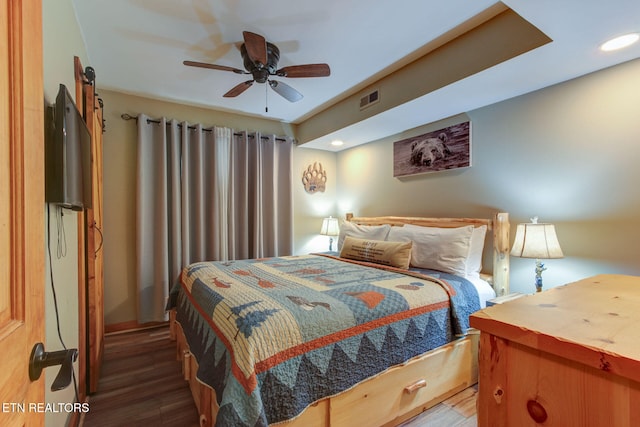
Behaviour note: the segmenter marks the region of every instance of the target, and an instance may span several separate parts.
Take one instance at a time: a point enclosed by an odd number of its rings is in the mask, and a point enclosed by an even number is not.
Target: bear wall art
[[[470,122],[468,121],[438,130],[394,142],[394,177],[398,177],[466,167],[471,166]]]

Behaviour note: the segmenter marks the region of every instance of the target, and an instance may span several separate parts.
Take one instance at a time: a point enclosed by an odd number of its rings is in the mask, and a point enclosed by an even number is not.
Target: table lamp
[[[321,229],[320,234],[330,236],[329,245],[329,251],[333,251],[332,250],[333,237],[339,235],[339,226],[338,219],[330,216],[329,218],[324,218]]]
[[[540,259],[562,258],[563,254],[557,238],[554,225],[546,223],[538,223],[538,217],[533,217],[530,223],[517,224],[515,239],[511,252],[511,255],[519,257],[536,259],[535,280],[536,292],[541,292],[542,288],[542,272],[546,269]]]

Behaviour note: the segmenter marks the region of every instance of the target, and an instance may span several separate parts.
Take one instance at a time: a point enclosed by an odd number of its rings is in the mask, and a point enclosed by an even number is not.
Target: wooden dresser
[[[471,316],[471,325],[481,331],[479,359],[478,427],[536,426],[579,427],[600,426],[613,427],[640,426],[640,277],[616,275],[600,275],[536,294],[524,297],[479,311]]]

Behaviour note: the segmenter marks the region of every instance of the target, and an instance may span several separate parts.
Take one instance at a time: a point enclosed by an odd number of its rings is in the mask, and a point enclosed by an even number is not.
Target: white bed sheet
[[[496,293],[490,284],[486,281],[478,277],[466,277],[476,288],[479,296],[480,302],[480,307],[485,309],[487,300],[491,299],[496,297]]]

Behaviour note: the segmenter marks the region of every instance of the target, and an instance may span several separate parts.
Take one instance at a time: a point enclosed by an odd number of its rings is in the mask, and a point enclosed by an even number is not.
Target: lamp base
[[[330,237],[329,242],[329,251],[332,251],[332,247],[333,239],[334,238]]]
[[[542,275],[541,277],[542,272],[546,270],[547,269],[542,262],[538,259],[536,259],[536,266],[535,270],[536,274],[535,279],[536,292],[542,292],[543,283],[542,282]]]

